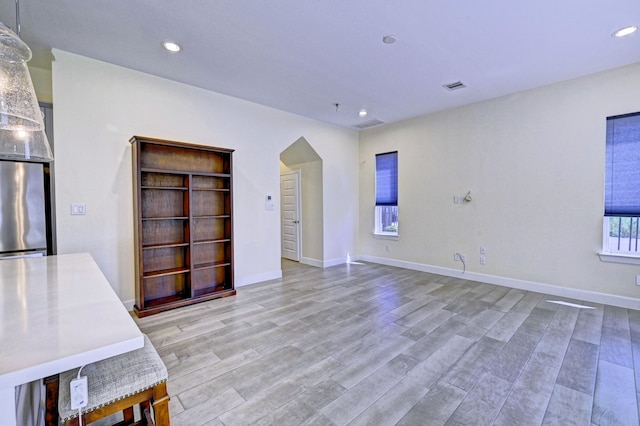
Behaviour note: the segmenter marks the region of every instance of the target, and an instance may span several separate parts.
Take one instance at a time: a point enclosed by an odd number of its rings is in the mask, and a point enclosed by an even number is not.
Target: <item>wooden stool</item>
[[[166,391],[167,369],[145,334],[143,348],[85,366],[80,375],[87,376],[89,390],[88,405],[82,409],[84,425],[122,411],[125,419],[119,425],[134,425],[133,406],[139,403],[142,419],[139,424],[145,425],[170,426],[168,403],[170,399]],[[70,382],[77,377],[78,368],[59,374],[59,385],[58,410],[60,420],[68,426],[78,425],[78,410],[70,409]],[[149,407],[152,406],[155,419],[154,424]]]

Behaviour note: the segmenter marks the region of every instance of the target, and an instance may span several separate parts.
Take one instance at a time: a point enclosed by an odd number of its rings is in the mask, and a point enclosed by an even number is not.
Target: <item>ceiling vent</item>
[[[377,119],[373,119],[353,126],[356,128],[361,129],[365,129],[383,124],[384,124],[384,122]]]
[[[467,87],[463,82],[459,81],[452,83],[443,85],[443,87],[450,91],[452,91],[460,89]]]

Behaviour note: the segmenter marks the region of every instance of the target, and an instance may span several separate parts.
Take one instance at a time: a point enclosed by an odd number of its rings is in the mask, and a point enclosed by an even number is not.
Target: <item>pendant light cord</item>
[[[21,32],[20,23],[20,15],[19,0],[15,0],[16,10],[16,33],[18,37],[19,39],[20,37],[20,30]]]

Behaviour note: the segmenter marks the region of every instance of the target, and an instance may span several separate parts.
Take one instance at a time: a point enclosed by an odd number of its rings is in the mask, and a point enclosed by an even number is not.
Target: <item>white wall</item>
[[[245,284],[280,276],[279,211],[264,211],[264,195],[279,197],[279,153],[303,136],[323,159],[323,256],[325,265],[341,263],[348,253],[373,260],[437,268],[454,273],[462,266],[452,261],[454,251],[467,252],[468,274],[545,284],[586,292],[590,291],[640,299],[640,288],[634,285],[639,266],[602,263],[596,253],[601,247],[605,117],[640,110],[640,64],[361,132],[359,149],[357,133],[266,107],[56,50],[53,71],[54,125],[56,145],[56,182],[58,253],[90,251],[123,301],[133,299],[133,229],[130,136],[141,135],[237,149],[234,158],[236,284]],[[400,241],[377,240],[372,237],[374,154],[398,149],[400,155]],[[87,216],[69,216],[70,202],[87,202]],[[465,205],[453,204],[452,196],[464,194],[471,189],[474,201]],[[478,265],[480,244],[488,247],[487,266]]]
[[[602,262],[596,254],[601,248],[603,204],[605,139],[605,117],[640,110],[640,64],[631,66],[365,131],[360,135],[360,253],[365,258],[390,263],[440,268],[444,272],[462,271],[461,263],[452,261],[454,252],[467,253],[467,272],[493,277],[495,282],[503,278],[640,299],[640,288],[635,283],[640,267]],[[373,239],[373,220],[375,154],[398,149],[399,159],[399,241]],[[468,204],[453,204],[453,195],[463,196],[470,189],[474,200]],[[487,246],[487,265],[479,265],[479,246]]]
[[[56,146],[55,158],[58,243],[58,253],[90,252],[122,300],[134,299],[132,175],[130,136],[137,135],[155,137],[235,149],[234,158],[234,196],[235,276],[237,286],[281,276],[279,209],[265,212],[264,197],[269,193],[279,200],[279,156],[281,151],[301,137],[309,141],[323,159],[323,164],[331,171],[324,173],[324,231],[331,241],[324,254],[333,259],[356,249],[358,196],[358,133],[277,110],[76,55],[55,50],[53,68],[54,125]],[[73,202],[87,203],[87,216],[69,216],[69,205]],[[339,191],[326,191],[339,184]]]

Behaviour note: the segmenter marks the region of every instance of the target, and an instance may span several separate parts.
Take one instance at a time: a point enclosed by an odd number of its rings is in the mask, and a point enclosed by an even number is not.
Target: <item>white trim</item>
[[[617,253],[609,253],[599,252],[598,255],[601,261],[608,262],[616,263],[629,264],[640,265],[640,257],[633,255],[628,255]]]
[[[399,232],[391,232],[380,230],[381,220],[382,222],[381,213],[381,208],[386,206],[380,206],[374,205],[374,229],[373,231],[374,237],[381,238],[387,238],[389,239],[398,238]],[[397,210],[399,206],[395,206]],[[389,205],[385,207],[390,207]]]
[[[636,310],[640,310],[640,299],[590,291],[516,279],[471,272],[468,271],[464,273],[459,270],[416,263],[364,255],[359,258],[365,261],[448,276],[482,282],[507,287],[519,289],[596,303],[605,304]]]
[[[246,277],[240,280],[238,279],[235,280],[235,287],[238,287],[252,284],[282,278],[282,270],[278,270],[267,273]]]
[[[393,234],[389,233],[375,233],[374,231],[373,236],[376,239],[395,240],[396,241],[400,239],[398,234],[397,233]]]
[[[640,256],[623,252],[614,252],[604,251],[610,249],[609,236],[609,216],[603,216],[603,230],[602,251],[597,253],[599,256],[601,261],[606,262],[640,265]]]
[[[131,299],[123,301],[122,302],[128,312],[132,312],[134,307],[135,301],[134,299]]]
[[[299,263],[304,264],[316,267],[323,268],[324,266],[323,261],[316,259],[301,257]]]
[[[347,262],[347,257],[339,257],[341,258],[337,258],[326,261],[323,262],[324,267],[330,267],[348,263]],[[353,260],[353,259],[354,258],[350,259]]]
[[[327,261],[323,261],[318,259],[306,258],[301,258],[299,263],[315,267],[322,268],[326,268],[339,265],[346,264],[350,263],[350,261],[357,261],[360,259],[356,256],[350,258],[346,257],[341,257],[333,259]]]

